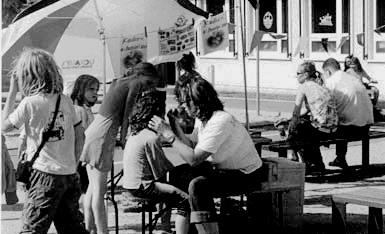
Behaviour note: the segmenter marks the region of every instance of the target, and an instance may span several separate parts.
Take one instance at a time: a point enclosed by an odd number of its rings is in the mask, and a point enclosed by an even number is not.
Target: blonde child
[[[61,94],[62,86],[60,70],[50,53],[40,49],[25,49],[15,63],[11,77],[9,94],[4,107],[3,114],[2,130],[6,132],[11,131],[24,125],[24,129],[27,143],[25,152],[29,161],[45,137],[46,141],[32,167],[33,168],[27,188],[26,197],[22,217],[22,232],[41,233],[46,233],[53,221],[58,233],[88,233],[85,229],[82,218],[78,213],[79,208],[80,186],[76,171],[79,153],[79,145],[83,144],[83,129],[80,124],[80,120],[76,116],[72,101],[67,97]],[[17,83],[19,86],[19,90],[24,97],[15,110],[15,101],[18,90]],[[56,106],[58,106],[57,114],[51,131],[47,131],[53,119]]]

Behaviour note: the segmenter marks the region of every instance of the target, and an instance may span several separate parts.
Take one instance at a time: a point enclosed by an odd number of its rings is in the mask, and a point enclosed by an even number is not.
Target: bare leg
[[[107,176],[108,172],[99,171],[99,170],[88,165],[87,166],[87,172],[89,179],[89,188],[87,191],[86,196],[92,197],[89,200],[92,212],[93,218],[91,215],[89,218],[94,220],[98,234],[108,234],[107,227],[107,216],[105,207],[104,202],[104,196],[106,192],[107,188],[106,181],[107,183]],[[90,194],[89,192],[90,189]]]
[[[89,183],[89,185],[85,194],[84,193],[83,202],[83,206],[84,220],[86,228],[90,233],[94,232],[95,234],[96,230],[93,213],[92,212],[92,205],[91,207],[92,201],[92,183]],[[88,167],[90,167],[91,166],[87,165],[87,174],[88,172]]]
[[[190,221],[190,217],[185,217],[181,215],[176,215],[175,220],[175,230],[176,234],[187,234],[189,233]]]

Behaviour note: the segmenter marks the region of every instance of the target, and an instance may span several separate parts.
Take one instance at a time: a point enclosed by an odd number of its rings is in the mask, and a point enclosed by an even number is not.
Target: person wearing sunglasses
[[[316,69],[314,63],[308,62],[304,62],[297,67],[297,79],[299,84],[296,96],[295,105],[293,112],[293,115],[289,123],[288,132],[288,141],[299,140],[313,143],[312,145],[303,147],[303,149],[296,152],[306,163],[306,172],[323,172],[325,168],[319,147],[314,147],[320,139],[324,139],[330,137],[337,129],[338,119],[335,100],[330,91],[323,85],[323,81],[319,73]]]

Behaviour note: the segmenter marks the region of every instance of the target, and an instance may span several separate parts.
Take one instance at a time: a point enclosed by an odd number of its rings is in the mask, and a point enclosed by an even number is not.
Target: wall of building
[[[322,52],[316,53],[311,52],[311,39],[313,35],[311,33],[311,25],[310,8],[311,0],[288,0],[288,38],[289,38],[287,55],[285,53],[273,58],[266,56],[261,52],[259,58],[259,84],[261,92],[295,93],[297,82],[295,78],[295,74],[297,66],[304,61],[311,61],[315,62],[317,68],[321,71],[322,62],[329,57],[333,57],[340,61],[342,68],[344,59],[347,54],[342,54]],[[359,58],[365,70],[374,78],[380,82],[376,85],[380,90],[380,99],[385,99],[385,57],[378,57],[373,53],[374,47],[373,41],[375,24],[373,18],[376,2],[381,0],[365,0],[361,1],[353,0],[349,0],[350,7],[349,30],[349,34],[350,52]],[[244,1],[235,0],[236,50],[234,57],[234,53],[215,52],[209,56],[197,56],[197,68],[205,77],[213,83],[218,90],[235,91],[244,91],[244,76],[242,60],[242,48],[240,28],[240,20],[239,3],[243,4]],[[246,27],[246,44],[245,48],[246,56],[245,61],[247,85],[249,91],[255,91],[257,87],[257,63],[256,55],[248,50],[254,30],[255,15],[254,10],[246,0],[246,6],[241,5],[242,9],[246,8],[245,17]],[[306,43],[300,53],[294,54],[302,36],[309,36]],[[356,34],[363,32],[365,29],[365,46],[358,45]],[[205,1],[197,1],[204,10],[205,8]],[[339,39],[330,38],[338,44]],[[385,41],[385,33],[382,34]]]

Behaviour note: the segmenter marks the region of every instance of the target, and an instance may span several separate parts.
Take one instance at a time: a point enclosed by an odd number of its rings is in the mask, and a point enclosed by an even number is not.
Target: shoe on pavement
[[[329,162],[329,166],[338,167],[339,167],[345,170],[348,169],[349,169],[349,167],[346,161],[344,160],[340,160],[336,159],[333,161]]]
[[[311,164],[307,166],[306,167],[306,174],[313,173],[324,173],[326,169],[325,168],[324,164],[323,163],[313,164],[315,163]]]

